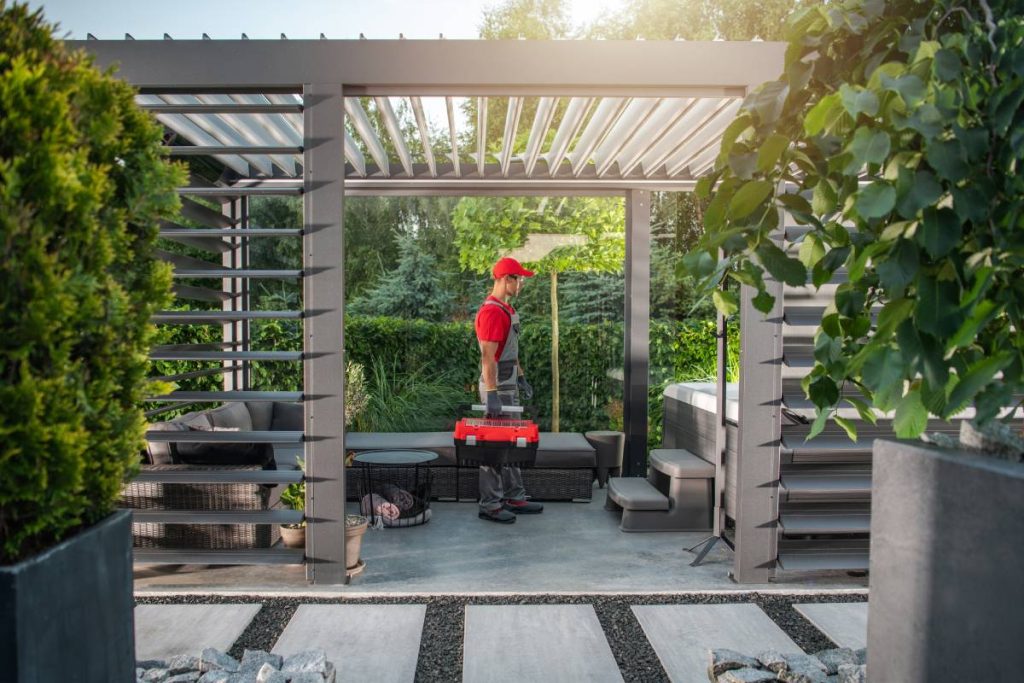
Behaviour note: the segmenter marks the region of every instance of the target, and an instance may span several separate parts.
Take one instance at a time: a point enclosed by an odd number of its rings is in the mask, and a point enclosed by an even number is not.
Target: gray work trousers
[[[512,465],[506,465],[499,468],[486,466],[481,466],[479,476],[479,505],[481,510],[491,512],[501,509],[503,499],[520,500],[526,500],[526,494],[523,484],[520,467]],[[504,405],[519,405],[518,387],[514,387],[509,390],[499,390],[499,397]],[[481,385],[480,390],[481,401],[486,405],[486,395]]]

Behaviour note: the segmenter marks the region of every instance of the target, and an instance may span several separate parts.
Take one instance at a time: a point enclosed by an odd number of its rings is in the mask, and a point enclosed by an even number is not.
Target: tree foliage
[[[173,218],[180,205],[174,188],[184,183],[184,174],[166,162],[161,153],[162,129],[134,105],[134,90],[94,67],[90,56],[68,51],[39,13],[0,1],[0,241],[4,246],[0,269],[0,464],[0,564],[30,556],[110,514],[144,446],[145,421],[140,405],[147,392],[147,355],[155,330],[150,315],[169,303],[170,268],[152,257],[160,218]]]
[[[920,435],[930,414],[945,419],[973,404],[979,424],[994,419],[1024,388],[1024,277],[1024,181],[1019,170],[1024,151],[1024,25],[1019,2],[974,0],[849,0],[841,5],[816,6],[795,15],[789,24],[784,76],[751,92],[726,134],[714,172],[700,184],[699,192],[712,193],[701,250],[688,257],[688,267],[712,284],[726,277],[757,288],[756,308],[768,312],[774,303],[765,290],[764,273],[792,285],[824,286],[843,267],[849,280],[838,287],[815,338],[815,366],[803,384],[819,415],[811,434],[816,434],[841,405],[851,404],[866,420],[875,419],[868,406],[892,412],[898,436]],[[796,255],[782,251],[772,240],[782,209],[807,230]],[[720,297],[721,310],[736,310],[735,296]],[[853,423],[839,422],[854,436]],[[719,247],[726,259],[715,263]]]
[[[453,306],[453,295],[442,286],[443,274],[438,271],[438,264],[433,255],[423,250],[412,236],[405,235],[399,239],[399,259],[396,268],[383,275],[374,287],[348,304],[348,312],[355,315],[386,316],[440,321],[447,319]]]

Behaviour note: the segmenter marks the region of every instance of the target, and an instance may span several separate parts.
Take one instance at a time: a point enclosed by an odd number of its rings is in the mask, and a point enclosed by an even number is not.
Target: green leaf
[[[1001,136],[1005,135],[1024,102],[1024,89],[1018,85],[1008,84],[991,96],[988,109],[993,128],[997,134]]]
[[[758,161],[757,166],[759,171],[766,173],[775,167],[784,151],[788,148],[790,141],[786,136],[777,133],[773,133],[762,144],[758,154]]]
[[[812,198],[812,206],[814,214],[818,216],[824,216],[833,212],[836,207],[837,197],[835,189],[829,180],[822,178],[814,188]]]
[[[751,127],[751,119],[748,114],[742,113],[733,120],[723,133],[719,155],[728,155],[740,134]]]
[[[735,292],[716,289],[712,294],[713,302],[717,310],[727,317],[735,315],[739,308],[739,303]]]
[[[959,311],[960,285],[955,281],[945,281],[923,275],[917,279],[917,291],[918,299],[914,319],[919,330],[943,339],[955,333],[961,324],[961,316]]]
[[[824,411],[819,411],[817,416],[810,429],[805,441],[810,441],[822,432],[827,422],[830,411],[826,410]]]
[[[813,213],[810,203],[801,195],[789,193],[782,193],[775,198],[788,210],[794,213],[807,214],[809,215]]]
[[[904,396],[897,404],[893,423],[897,438],[914,438],[920,435],[927,427],[928,413],[922,402],[919,390],[914,388]]]
[[[856,442],[857,440],[857,430],[854,422],[836,415],[833,420],[841,427],[842,427],[851,441]]]
[[[947,354],[957,348],[965,348],[974,343],[982,328],[1003,309],[1002,305],[990,300],[982,300],[976,305],[971,313],[964,321],[954,335],[947,341],[946,348]]]
[[[926,158],[930,166],[937,172],[939,176],[953,182],[957,182],[966,176],[969,170],[967,165],[965,152],[960,142],[956,139],[934,142],[927,148]]]
[[[714,272],[716,263],[714,258],[707,251],[701,250],[689,252],[682,257],[681,264],[683,273],[699,279],[705,278],[709,276]]]
[[[774,278],[791,286],[799,287],[806,284],[807,272],[803,264],[799,261],[789,257],[777,246],[771,242],[764,242],[757,248],[756,252],[763,266]]]
[[[937,259],[944,257],[957,245],[961,237],[961,228],[960,219],[952,209],[947,208],[935,209],[929,208],[924,211],[921,227],[916,234],[917,240],[932,258]]]
[[[920,266],[919,253],[914,243],[909,240],[902,239],[895,245],[886,258],[876,260],[875,266],[881,283],[888,293],[893,296],[900,295],[917,273]]]
[[[839,401],[839,389],[834,380],[826,376],[822,376],[815,379],[808,387],[807,393],[809,398],[819,409],[832,407]]]
[[[879,218],[889,213],[894,208],[896,195],[895,188],[889,183],[882,181],[876,181],[857,191],[854,207],[858,214],[867,219],[874,218]]]
[[[872,91],[861,88],[844,83],[840,88],[840,94],[843,106],[847,112],[852,118],[856,119],[859,114],[863,113],[873,117],[878,114],[879,102],[877,95]]]
[[[865,164],[883,164],[890,151],[890,139],[888,134],[881,130],[867,127],[862,127],[857,129],[852,140],[846,148],[853,158],[844,171],[849,174],[858,172]]]
[[[844,400],[856,409],[861,419],[871,424],[876,424],[877,420],[877,416],[870,406],[865,402],[859,399],[852,397],[844,397]]]
[[[766,292],[762,291],[752,298],[752,304],[757,311],[767,314],[770,313],[775,303],[775,298]]]
[[[923,81],[917,76],[913,74],[907,74],[894,78],[883,74],[881,77],[881,84],[886,89],[898,93],[903,101],[909,106],[913,106],[919,103],[924,99],[926,92]]]
[[[899,214],[903,217],[909,219],[914,218],[921,209],[935,205],[942,193],[942,188],[932,173],[927,170],[918,170],[914,175],[905,192],[899,199],[896,207]]]
[[[888,346],[877,350],[864,361],[862,371],[862,377],[864,384],[874,391],[878,391],[898,384],[902,385],[904,368],[901,352]]]
[[[878,316],[875,337],[883,340],[895,332],[896,329],[902,322],[910,317],[914,309],[914,303],[913,299],[901,298],[890,301],[883,306]]]
[[[851,265],[848,272],[848,279],[852,282],[857,282],[862,278],[869,260],[886,246],[883,242],[876,241],[861,250],[857,257]]]
[[[755,112],[762,124],[771,124],[777,122],[789,93],[789,85],[783,81],[770,81],[760,86],[745,99],[744,109]]]
[[[812,232],[807,232],[801,244],[799,250],[799,260],[803,263],[806,268],[813,268],[815,264],[823,258],[825,254],[825,248],[819,236]]]
[[[985,388],[996,374],[1011,363],[1014,355],[1008,351],[1003,351],[972,364],[953,389],[950,395],[948,403],[949,409],[953,412],[960,410],[980,391]]]
[[[747,182],[739,188],[730,202],[727,215],[731,220],[737,220],[747,216],[764,203],[767,198],[773,193],[773,183],[765,180]]]
[[[832,93],[823,97],[804,117],[804,131],[809,136],[816,136],[830,129],[844,112],[839,93]]]

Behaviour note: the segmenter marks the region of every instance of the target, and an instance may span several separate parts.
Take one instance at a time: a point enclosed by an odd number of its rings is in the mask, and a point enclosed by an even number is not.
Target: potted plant
[[[891,419],[896,437],[909,440],[927,431],[929,418],[964,417],[961,441],[982,448],[969,455],[960,443],[941,448],[911,441],[876,442],[873,469],[868,673],[873,681],[1008,680],[1019,676],[1019,638],[1024,629],[1020,568],[1024,563],[1024,471],[1019,440],[1000,422],[1012,416],[1024,387],[1024,270],[1024,23],[1018,2],[994,0],[854,0],[811,7],[791,17],[784,75],[750,93],[725,135],[714,170],[698,183],[698,192],[710,200],[701,248],[683,263],[710,287],[728,280],[757,289],[752,304],[766,314],[776,303],[765,287],[765,275],[793,286],[821,286],[846,270],[814,340],[814,365],[803,386],[817,409],[812,437],[832,418],[855,439],[857,420]],[[784,211],[806,230],[795,256],[773,241]],[[718,309],[730,315],[739,308],[735,292],[719,291],[714,296]]]
[[[345,404],[345,416],[346,428],[366,408],[368,399],[363,365],[350,361],[346,363]],[[347,514],[345,526],[346,548],[346,568],[350,571],[359,567],[362,536],[368,527],[368,520],[363,515]],[[280,498],[283,505],[290,509],[305,511],[306,491],[305,480],[287,485]],[[287,548],[304,548],[306,524],[305,520],[298,524],[281,524],[282,541]],[[299,469],[305,470],[304,460],[300,458],[296,461]]]
[[[145,420],[140,405],[153,387],[146,381],[149,349],[155,330],[150,316],[170,303],[171,267],[153,259],[159,219],[176,216],[179,205],[175,187],[184,183],[185,174],[167,162],[161,152],[162,129],[134,104],[134,89],[94,67],[89,56],[68,51],[39,13],[0,0],[0,244],[0,435],[0,655],[6,680],[134,680],[134,658],[131,514],[114,510],[123,484],[136,470],[144,443]]]

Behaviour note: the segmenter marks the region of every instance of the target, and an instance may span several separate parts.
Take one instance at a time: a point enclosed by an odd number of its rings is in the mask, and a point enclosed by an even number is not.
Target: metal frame
[[[347,195],[624,195],[627,207],[625,419],[629,433],[625,468],[636,473],[645,465],[649,351],[650,191],[691,190],[696,176],[712,162],[730,101],[708,106],[703,98],[742,98],[752,86],[777,77],[784,64],[785,44],[761,42],[609,41],[133,41],[71,41],[71,47],[92,51],[100,67],[119,65],[121,76],[140,88],[143,100],[165,125],[177,125],[193,146],[175,154],[213,154],[244,178],[254,169],[274,178],[302,162],[301,187],[279,188],[271,181],[239,182],[237,194],[304,193],[303,271],[260,271],[236,265],[223,268],[179,268],[176,276],[304,278],[305,310],[319,313],[305,318],[305,392],[178,392],[167,400],[305,400],[309,577],[315,583],[345,582],[343,428],[335,416],[343,413],[342,198]],[[778,407],[768,404],[770,364],[778,357],[777,320],[753,315],[747,291],[743,299],[740,486],[735,577],[740,581],[765,580],[774,551],[772,468],[778,473]],[[453,159],[441,164],[432,158],[417,100],[410,100],[423,142],[425,164],[414,164],[392,131],[403,173],[395,174],[356,97],[445,97]],[[514,139],[523,97],[544,97],[521,158],[506,143],[496,163],[487,163],[485,136],[477,140],[475,165],[459,157],[452,96],[480,97],[482,121],[488,97],[510,97],[505,139]],[[233,222],[187,199],[182,211],[214,229],[236,228]],[[540,147],[560,97],[571,98],[549,151]],[[374,162],[368,167],[357,142],[345,132],[343,111],[348,115]],[[240,123],[243,116],[280,117],[265,121],[266,145],[252,142],[260,125]],[[286,561],[253,551],[233,554],[237,561]],[[219,300],[219,293],[179,285],[178,290]],[[247,354],[245,339],[227,339],[230,350]],[[684,100],[691,101],[683,113],[670,109]],[[195,552],[206,562],[230,561]],[[636,98],[661,98],[658,104]],[[251,360],[245,355],[221,360]]]

